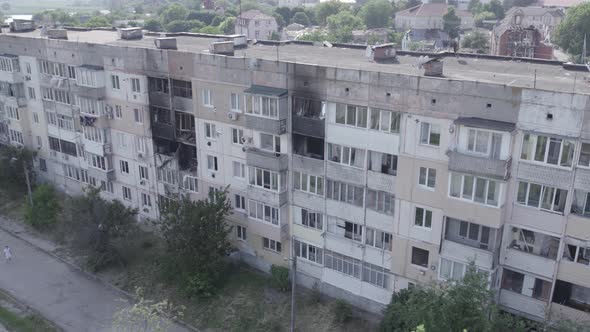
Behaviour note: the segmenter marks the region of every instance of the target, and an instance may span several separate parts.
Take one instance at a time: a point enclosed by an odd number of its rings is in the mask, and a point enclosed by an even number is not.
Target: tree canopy
[[[181,21],[186,19],[189,13],[188,9],[181,4],[177,3],[173,3],[164,10],[161,15],[161,19],[163,24],[165,25],[171,22],[176,21]]]
[[[337,0],[329,0],[331,1],[321,2],[315,6],[315,11],[316,19],[319,25],[326,25],[328,17],[341,13],[349,9],[349,5],[346,4]]]
[[[479,53],[486,53],[488,46],[488,41],[489,37],[486,33],[479,31],[475,31],[470,33],[463,37],[462,42],[462,47],[476,50]]]
[[[327,25],[331,40],[344,43],[352,41],[352,30],[364,29],[364,25],[360,17],[354,15],[349,11],[345,10],[335,15],[332,15],[327,18]]]
[[[449,7],[447,11],[443,16],[443,30],[448,34],[450,38],[457,38],[459,35],[459,31],[461,23],[461,20],[456,14],[454,7]]]
[[[300,24],[304,26],[308,26],[310,25],[310,21],[308,16],[303,12],[297,12],[292,18],[292,23],[295,23]]]
[[[571,54],[578,57],[582,55],[582,52],[585,35],[587,39],[587,48],[590,48],[590,3],[584,3],[569,9],[565,18],[559,25],[553,38],[553,40],[557,45]]]
[[[386,0],[371,0],[362,7],[360,11],[360,15],[364,20],[365,25],[369,28],[380,28],[389,27],[391,20],[391,16],[392,6],[390,2]]]

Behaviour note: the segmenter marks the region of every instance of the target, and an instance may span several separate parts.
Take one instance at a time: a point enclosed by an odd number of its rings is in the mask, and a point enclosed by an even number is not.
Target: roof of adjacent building
[[[396,12],[395,15],[397,17],[402,16],[423,17],[442,16],[447,13],[449,7],[453,7],[446,4],[431,3],[429,4],[423,4],[400,11]],[[456,15],[460,17],[472,17],[472,14],[466,11],[460,10],[455,9]]]
[[[266,14],[264,13],[259,10],[249,10],[247,11],[242,13],[237,17],[239,18],[252,20],[250,19],[274,19],[274,17]]]
[[[541,0],[543,8],[544,7],[548,7],[565,8],[569,8],[588,1],[589,0]]]
[[[514,15],[518,12],[522,12],[523,16],[542,16],[548,13],[549,14],[555,17],[561,17],[565,16],[563,12],[560,9],[554,8],[532,7],[513,7],[508,10],[505,15],[505,19]]]
[[[561,92],[590,94],[590,73],[565,69],[561,63],[556,61],[552,63],[519,59],[507,60],[509,58],[482,58],[475,56],[459,56],[444,57],[444,79],[458,81],[472,81],[516,87],[533,88]],[[414,76],[423,76],[423,70],[417,65],[420,53],[413,54],[399,51],[395,63],[378,63],[367,58],[365,48],[322,47],[320,43],[313,45],[305,45],[294,43],[286,43],[279,47],[258,43],[235,51],[235,57],[269,60],[320,66],[328,68],[338,68]],[[155,49],[154,37],[146,36],[137,40],[120,40],[116,31],[91,30],[93,31],[68,31],[69,40],[47,41],[57,43],[78,43],[99,44],[131,48]],[[219,39],[190,36],[177,36],[178,52],[187,52],[199,54],[209,54],[209,45]],[[0,44],[9,45],[15,42],[12,38],[42,38],[39,30],[23,33],[11,33],[6,30],[0,36]]]

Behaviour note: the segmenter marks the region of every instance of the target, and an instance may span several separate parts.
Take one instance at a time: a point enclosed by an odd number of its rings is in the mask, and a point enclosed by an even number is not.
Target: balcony
[[[353,184],[364,186],[366,182],[366,172],[364,169],[348,166],[333,162],[327,162],[327,173],[331,179],[337,180]]]
[[[548,278],[552,278],[556,265],[556,261],[552,259],[531,253],[524,252],[516,249],[509,248],[505,250],[504,257],[500,260],[503,260],[503,265],[526,271]]]
[[[193,113],[194,110],[193,105],[193,100],[189,98],[174,96],[172,100],[172,108],[176,111],[180,111],[189,113]]]
[[[323,138],[325,137],[325,119],[312,118],[296,116],[293,116],[292,119],[293,132],[302,135]]]
[[[518,178],[524,180],[537,183],[542,180],[541,184],[562,188],[566,184],[570,185],[574,172],[567,168],[559,167],[547,164],[540,164],[521,160],[518,164]]]
[[[71,92],[81,97],[91,98],[101,100],[106,98],[106,88],[103,86],[99,87],[97,86],[92,86],[80,85],[76,83],[71,85]]]
[[[568,282],[582,284],[590,284],[590,266],[586,263],[582,263],[582,259],[576,262],[569,258],[564,257],[560,260],[558,271],[557,278]],[[565,253],[567,251],[567,247],[564,250]]]
[[[251,147],[247,150],[246,157],[246,161],[247,165],[252,166],[263,168],[270,170],[279,172],[288,169],[288,158],[287,154],[275,153]]]
[[[175,138],[175,128],[171,125],[161,123],[153,122],[152,125],[152,135],[155,137],[162,138],[168,140],[174,140]]]
[[[277,135],[281,135],[285,133],[287,129],[287,123],[286,119],[273,119],[250,115],[251,114],[245,114],[246,122],[246,127],[253,130],[260,131]]]
[[[324,174],[324,166],[325,162],[323,159],[319,159],[303,156],[304,155],[292,154],[293,164],[293,169],[307,172],[311,174]]]
[[[61,115],[72,117],[74,116],[74,107],[71,105],[60,103],[54,101],[48,100],[43,100],[43,105],[44,109],[49,111],[53,111]]]
[[[396,188],[397,178],[396,176],[384,173],[372,171],[368,171],[367,176],[367,186],[372,189],[383,191],[391,193],[396,193]]]
[[[101,156],[103,157],[112,153],[112,147],[110,143],[100,143],[83,138],[84,149],[85,151],[91,153],[95,155]]]
[[[165,108],[170,109],[171,103],[171,95],[167,93],[159,92],[149,92],[149,102],[151,105]]]
[[[24,76],[21,72],[15,71],[9,71],[11,72],[5,71],[0,71],[0,81],[12,83],[23,83],[24,81]]]
[[[523,314],[529,318],[536,320],[544,319],[545,315],[545,312],[547,304],[546,302],[524,295],[520,294],[507,290],[500,290],[499,304],[509,309],[509,311],[515,312]]]
[[[89,167],[87,171],[88,175],[95,178],[99,181],[104,181],[106,182],[115,180],[115,171],[114,169],[104,170],[92,167]]]
[[[557,304],[559,309],[565,314],[571,317],[575,317],[577,322],[590,322],[590,288],[575,284],[563,281],[558,279],[555,284],[552,301],[554,306]]]
[[[511,163],[511,159],[505,160],[494,159],[465,154],[457,151],[449,151],[449,170],[457,172],[483,176],[484,177],[502,180],[507,180],[510,176],[509,171]]]
[[[480,249],[476,249],[470,246],[448,240],[442,240],[441,255],[452,260],[464,262],[474,262],[476,266],[490,270],[494,268],[494,261],[493,252]]]
[[[568,320],[584,324],[590,324],[590,312],[583,311],[560,304],[556,303],[551,303],[551,310],[552,318],[556,320]]]
[[[272,206],[281,206],[287,203],[288,195],[288,191],[280,192],[276,192],[260,188],[253,185],[248,185],[247,192],[248,198],[261,202],[265,203]]]
[[[191,130],[183,130],[176,128],[176,140],[177,140],[184,143],[192,145],[196,145],[196,134],[194,130],[194,128]]]

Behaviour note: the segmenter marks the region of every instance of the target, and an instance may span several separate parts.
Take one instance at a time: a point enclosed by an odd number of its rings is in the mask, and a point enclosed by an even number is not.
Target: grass
[[[59,330],[39,315],[35,313],[28,312],[22,308],[22,305],[12,298],[0,290],[0,324],[5,327],[8,331],[15,332],[37,332],[41,331],[46,332],[58,332]]]

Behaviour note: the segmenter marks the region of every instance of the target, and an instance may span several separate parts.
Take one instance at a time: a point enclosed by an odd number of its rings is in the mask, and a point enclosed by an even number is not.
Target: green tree
[[[225,34],[233,34],[235,31],[235,17],[227,17],[219,26],[219,27],[223,32]]]
[[[303,12],[297,12],[292,18],[292,23],[295,23],[300,24],[307,27],[308,26],[310,25],[310,21],[307,15]]]
[[[454,7],[449,7],[447,11],[443,16],[443,31],[447,32],[450,38],[454,39],[459,36],[459,31],[461,23],[461,20],[456,14]]]
[[[192,30],[199,29],[203,28],[205,26],[202,22],[195,20],[188,21],[186,20],[175,20],[165,25],[166,31],[171,32],[188,32]]]
[[[285,26],[291,23],[290,21],[292,16],[291,9],[288,7],[277,7],[274,12],[274,14],[277,14],[281,16]]]
[[[298,40],[308,41],[321,42],[329,40],[329,36],[325,33],[319,30],[316,30],[311,32],[303,34],[304,35],[299,36]]]
[[[485,20],[492,20],[496,19],[496,15],[494,13],[486,11],[482,11],[484,12],[479,12],[478,14],[474,15],[474,21],[476,26],[478,27],[482,27],[484,19]]]
[[[189,13],[188,9],[181,4],[177,3],[173,3],[164,10],[161,15],[161,20],[164,25],[166,25],[171,22],[176,21],[181,21],[186,19]]]
[[[143,28],[150,31],[159,32],[163,30],[162,26],[159,20],[151,18],[152,19],[149,19],[144,22],[144,26]]]
[[[275,19],[279,28],[280,29],[284,28],[287,25],[284,19],[281,15],[277,13],[273,13],[272,15]]]
[[[77,18],[64,11],[65,10],[58,9],[54,10],[46,10],[37,14],[33,15],[33,19],[37,22],[40,22],[44,24],[57,25],[75,25],[79,24]]]
[[[223,32],[219,27],[215,26],[206,26],[204,27],[199,29],[198,28],[196,32],[207,34],[211,34],[222,35],[223,33]]]
[[[111,26],[111,22],[104,16],[100,15],[101,16],[95,16],[89,19],[84,25],[84,26],[92,28],[103,27],[107,27]]]
[[[321,2],[315,6],[315,18],[319,25],[324,26],[327,24],[327,17],[340,13],[349,9],[349,6],[346,4],[337,0],[329,0],[331,1]]]
[[[73,245],[85,254],[87,264],[92,270],[96,271],[115,263],[124,264],[122,252],[136,230],[136,220],[137,210],[128,208],[117,200],[107,201],[101,197],[98,189],[89,188],[84,195],[71,198],[68,202],[66,210],[67,221],[73,240]]]
[[[142,14],[144,13],[144,9],[143,5],[139,4],[134,7],[134,13],[138,14]]]
[[[57,220],[58,215],[61,211],[61,207],[59,203],[55,189],[50,184],[41,184],[35,188],[32,194],[34,205],[31,207],[28,203],[25,207],[24,217],[26,222],[36,228],[39,229],[55,224]]]
[[[0,183],[8,183],[24,187],[26,184],[25,168],[29,176],[29,182],[32,184],[35,180],[35,173],[33,170],[33,160],[36,153],[26,148],[13,146],[7,145],[9,146],[0,146]]]
[[[386,27],[390,25],[391,17],[392,6],[390,2],[386,0],[371,0],[361,7],[360,14],[364,21],[365,25],[369,28],[381,28]]]
[[[468,5],[468,11],[469,11],[474,14],[478,13],[479,11],[479,7],[481,7],[481,2],[478,0],[470,0],[469,4]]]
[[[505,10],[500,1],[498,0],[492,0],[491,2],[484,5],[484,10],[487,11],[491,12],[495,14],[496,19],[500,20],[504,18],[505,16]]]
[[[565,18],[558,27],[554,36],[553,41],[560,47],[576,57],[581,57],[585,35],[588,39],[586,44],[590,46],[590,3],[583,3],[569,9]],[[587,54],[583,55],[584,59],[587,55]]]
[[[364,25],[361,18],[354,15],[349,11],[343,11],[335,15],[332,15],[327,18],[327,25],[329,33],[330,41],[345,43],[352,41],[352,31],[355,30],[364,29]]]
[[[488,45],[488,36],[486,33],[479,31],[475,31],[470,33],[463,37],[462,42],[462,47],[467,48],[473,49],[477,51],[477,53],[487,53]]]
[[[168,253],[167,262],[164,267],[169,275],[177,279],[187,296],[201,295],[207,296],[212,294],[221,278],[225,265],[224,260],[232,248],[228,238],[231,231],[226,219],[231,210],[231,206],[226,196],[228,190],[216,192],[209,200],[193,201],[186,199],[172,202],[163,208],[159,224],[166,243]]]

